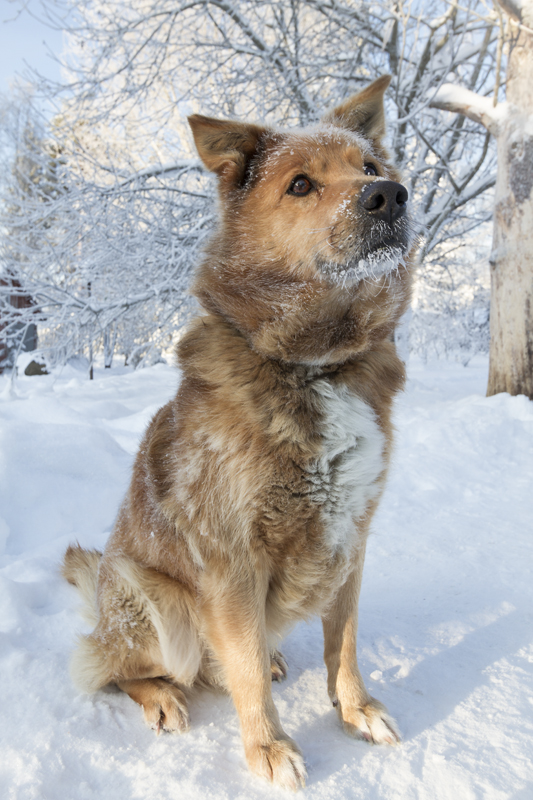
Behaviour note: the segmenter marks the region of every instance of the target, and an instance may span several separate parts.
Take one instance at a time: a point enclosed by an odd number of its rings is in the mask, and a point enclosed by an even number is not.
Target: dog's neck
[[[396,351],[390,337],[383,337],[361,352],[351,353],[345,358],[319,363],[291,360],[265,354],[253,346],[248,337],[220,314],[212,313],[196,318],[179,342],[177,348],[178,361],[185,375],[202,381],[230,384],[238,374],[240,380],[252,380],[257,370],[268,371],[276,383],[285,385],[289,390],[300,390],[320,379],[335,378],[348,366],[357,362],[362,363],[372,360],[384,351],[391,355]]]
[[[283,363],[328,369],[367,352],[381,341],[391,338],[398,320],[408,305],[411,288],[409,266],[400,267],[394,276],[347,287],[331,285],[322,278],[304,280],[293,274],[277,275],[256,269],[237,271],[233,264],[206,262],[200,269],[194,291],[206,311],[215,318],[219,318],[244,337],[250,348],[261,356]]]

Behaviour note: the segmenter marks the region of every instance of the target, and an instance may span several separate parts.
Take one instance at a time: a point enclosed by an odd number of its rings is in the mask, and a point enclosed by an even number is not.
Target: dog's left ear
[[[206,167],[217,174],[223,183],[238,185],[243,182],[249,162],[257,150],[261,137],[266,133],[266,129],[253,124],[227,120],[214,119],[195,114],[188,117],[188,119],[199,155]]]
[[[391,81],[391,75],[383,75],[360,92],[353,96],[330,112],[323,118],[324,122],[348,129],[371,139],[381,139],[385,133],[385,118],[383,96]]]

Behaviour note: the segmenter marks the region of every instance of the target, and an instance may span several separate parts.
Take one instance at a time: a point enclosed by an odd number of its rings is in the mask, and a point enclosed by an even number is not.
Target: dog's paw
[[[190,724],[189,714],[186,699],[183,693],[178,687],[169,684],[163,689],[159,689],[149,701],[143,704],[144,718],[147,725],[159,735],[162,730],[171,733],[183,733],[189,730]]]
[[[304,787],[307,774],[302,754],[295,742],[290,739],[281,739],[262,745],[254,745],[247,748],[246,755],[251,771],[268,780],[279,787],[295,791]]]
[[[288,666],[282,653],[276,650],[271,653],[271,671],[272,681],[280,682],[287,678]]]
[[[344,729],[346,733],[354,738],[377,744],[397,745],[402,742],[396,721],[389,715],[385,706],[377,700],[372,698],[367,704],[358,708],[342,708],[340,712]]]

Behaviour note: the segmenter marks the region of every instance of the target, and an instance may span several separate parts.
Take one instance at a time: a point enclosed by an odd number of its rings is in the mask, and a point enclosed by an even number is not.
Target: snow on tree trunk
[[[495,197],[493,248],[490,260],[491,268],[491,335],[488,395],[506,391],[513,395],[524,394],[533,400],[533,34],[522,28],[510,54],[507,77],[507,113],[497,133],[498,169]],[[533,27],[533,0],[527,2],[528,20],[525,3],[522,18],[527,27]]]
[[[533,0],[501,0],[500,5],[511,18],[513,36],[507,69],[506,102],[494,107],[489,99],[450,84],[443,85],[430,104],[434,107],[462,114],[483,124],[497,138],[498,166],[495,196],[493,247],[490,259],[491,271],[490,363],[487,396],[506,391],[513,395],[524,394],[533,400]]]

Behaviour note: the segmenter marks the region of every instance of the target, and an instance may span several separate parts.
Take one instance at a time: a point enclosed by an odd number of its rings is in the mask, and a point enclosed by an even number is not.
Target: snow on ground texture
[[[289,680],[272,688],[285,729],[302,746],[310,773],[305,798],[356,798],[392,800],[525,800],[533,797],[533,607],[532,552],[533,405],[523,397],[484,397],[486,363],[464,368],[456,364],[411,367],[408,389],[396,408],[397,444],[388,486],[370,539],[361,600],[360,665],[371,693],[386,703],[403,731],[403,746],[392,749],[349,740],[342,732],[327,698],[320,623],[298,625],[283,645],[289,665]],[[128,480],[136,445],[151,415],[176,390],[177,374],[163,365],[137,372],[99,370],[93,383],[72,369],[56,375],[18,379],[14,397],[5,378],[0,379],[0,795],[1,799],[82,800],[272,798],[286,795],[247,773],[235,711],[228,697],[201,691],[191,701],[192,730],[184,736],[156,735],[143,725],[141,710],[124,694],[112,689],[90,696],[78,694],[68,676],[69,655],[77,632],[83,630],[76,591],[61,580],[57,567],[67,543],[77,539],[84,546],[103,547]]]

